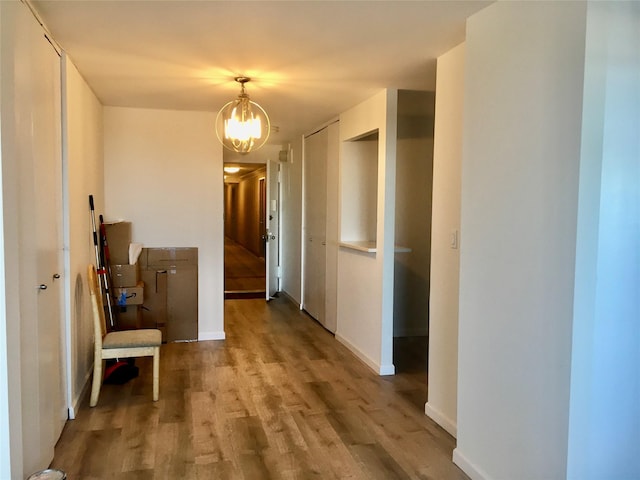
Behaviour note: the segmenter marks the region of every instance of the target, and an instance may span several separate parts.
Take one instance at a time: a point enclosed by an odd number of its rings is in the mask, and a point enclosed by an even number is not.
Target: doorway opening
[[[266,164],[232,163],[224,163],[224,233],[225,237],[224,250],[224,289],[225,299],[252,298],[264,298],[266,294],[266,269],[264,237],[265,231],[266,190],[264,185],[266,176]]]
[[[394,314],[393,337],[393,363],[397,373],[414,373],[428,377],[428,368],[430,296],[432,203],[433,177],[433,123],[435,107],[435,94],[431,92],[400,90],[398,94],[398,119],[396,153],[395,228],[395,244],[411,247],[407,253],[397,249],[394,260]]]

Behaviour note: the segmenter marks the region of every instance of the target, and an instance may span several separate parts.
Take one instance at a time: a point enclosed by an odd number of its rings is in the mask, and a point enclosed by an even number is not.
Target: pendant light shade
[[[216,134],[223,146],[235,152],[246,153],[256,150],[262,146],[268,138],[270,131],[270,122],[268,116],[263,108],[251,100],[245,90],[245,84],[251,80],[247,77],[236,77],[235,81],[241,84],[241,92],[237,99],[230,102],[223,106],[216,117]]]

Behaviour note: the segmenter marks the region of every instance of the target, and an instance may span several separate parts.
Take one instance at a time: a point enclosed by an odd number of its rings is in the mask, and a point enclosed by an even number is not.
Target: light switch
[[[276,212],[277,210],[277,201],[276,199],[272,199],[271,202],[271,210],[272,212]]]

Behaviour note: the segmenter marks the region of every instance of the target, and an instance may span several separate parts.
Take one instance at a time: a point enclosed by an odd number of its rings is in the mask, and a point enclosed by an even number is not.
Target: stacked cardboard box
[[[140,278],[139,264],[129,264],[129,247],[132,238],[130,222],[105,223],[105,230],[109,252],[109,258],[111,269],[111,279],[113,287],[114,302],[118,326],[120,330],[141,328],[142,320],[142,312],[141,307],[144,296],[144,285]]]
[[[167,316],[168,271],[164,269],[148,268],[141,258],[142,268],[142,278],[145,286],[144,293],[144,300],[142,316],[142,324],[143,328],[156,328],[161,331],[163,342],[167,342],[167,331],[166,333]],[[146,259],[146,253],[143,249],[143,259]]]
[[[132,265],[128,264],[111,264],[111,273],[112,283],[114,288],[119,288],[135,286],[140,280],[140,273],[139,264],[137,263]]]
[[[145,284],[144,297],[143,324],[144,328],[157,328],[161,330],[164,342],[198,340],[198,277],[197,273],[198,259],[198,249],[186,247],[166,247],[164,248],[143,248],[139,259],[141,274]]]

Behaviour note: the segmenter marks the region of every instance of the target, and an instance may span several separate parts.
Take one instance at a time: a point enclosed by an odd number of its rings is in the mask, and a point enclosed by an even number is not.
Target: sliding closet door
[[[311,316],[323,324],[325,320],[325,286],[326,264],[326,174],[327,140],[328,132],[326,128],[305,138],[304,149],[304,162],[303,179],[304,197],[303,204],[304,280],[303,307]]]
[[[304,138],[304,165],[303,174],[304,190],[303,227],[304,249],[303,306],[305,310],[331,332],[335,332],[337,327],[337,268],[338,246],[338,192],[339,123],[337,121]]]

